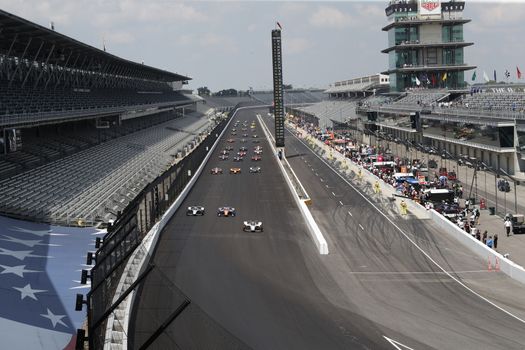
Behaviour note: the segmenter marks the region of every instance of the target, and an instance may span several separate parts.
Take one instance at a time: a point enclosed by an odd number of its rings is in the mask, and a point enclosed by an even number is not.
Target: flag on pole
[[[442,77],[442,81],[446,81],[447,79],[447,72],[445,72]]]
[[[494,70],[494,81],[497,82],[497,77],[496,70]]]
[[[507,79],[510,77],[510,73],[506,68],[505,73],[505,75]]]
[[[483,77],[485,81],[485,82],[489,82],[490,80],[486,72],[484,70],[483,75]]]
[[[474,81],[476,80],[476,71],[474,71],[472,75],[472,76],[471,80]]]
[[[517,78],[520,79],[521,79],[522,74],[521,73],[521,72],[517,66],[516,68],[517,74]]]
[[[415,80],[417,86],[421,85],[421,83],[417,76],[416,75]]]
[[[282,27],[280,23],[278,22],[276,22],[276,23],[280,30],[282,30]]]

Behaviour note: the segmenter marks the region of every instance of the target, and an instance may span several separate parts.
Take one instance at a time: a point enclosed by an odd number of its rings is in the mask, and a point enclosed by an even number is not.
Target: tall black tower
[[[274,103],[275,129],[275,135],[276,147],[285,147],[284,128],[284,114],[283,91],[282,64],[281,35],[281,30],[276,29],[272,31],[272,50],[273,72],[273,81]]]

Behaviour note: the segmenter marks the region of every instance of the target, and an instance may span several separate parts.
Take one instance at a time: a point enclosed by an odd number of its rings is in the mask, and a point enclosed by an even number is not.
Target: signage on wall
[[[439,0],[419,0],[419,11],[420,15],[426,16],[430,16],[441,15],[441,1]]]

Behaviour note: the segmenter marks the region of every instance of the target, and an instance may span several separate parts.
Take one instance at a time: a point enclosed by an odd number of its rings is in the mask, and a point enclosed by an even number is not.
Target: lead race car
[[[186,216],[202,216],[205,214],[205,210],[203,206],[191,206],[187,208]]]
[[[226,206],[227,207],[222,207],[218,208],[217,216],[222,217],[233,217],[236,215],[236,211],[235,208]]]
[[[243,231],[248,232],[263,232],[263,225],[261,221],[252,220],[248,220],[243,222]]]

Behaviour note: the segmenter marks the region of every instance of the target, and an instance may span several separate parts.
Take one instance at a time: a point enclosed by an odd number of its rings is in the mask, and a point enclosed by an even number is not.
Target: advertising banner
[[[441,14],[441,1],[439,0],[419,0],[419,12],[421,16],[440,16]]]

